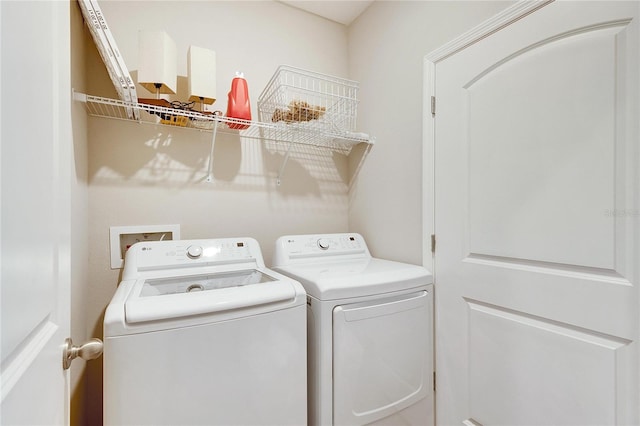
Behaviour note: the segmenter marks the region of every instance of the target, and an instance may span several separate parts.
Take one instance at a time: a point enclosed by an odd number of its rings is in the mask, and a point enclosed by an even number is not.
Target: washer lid
[[[297,294],[295,285],[292,281],[279,280],[259,270],[245,270],[208,274],[140,280],[136,282],[125,304],[125,317],[127,324],[220,312],[278,302],[295,300]]]
[[[273,269],[301,282],[308,294],[320,300],[331,300],[387,293],[423,286],[432,283],[432,275],[426,268],[415,265],[375,258],[331,262],[329,263],[310,263],[285,266]]]

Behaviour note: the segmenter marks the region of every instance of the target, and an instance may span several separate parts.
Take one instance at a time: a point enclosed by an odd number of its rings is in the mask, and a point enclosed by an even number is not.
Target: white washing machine
[[[411,425],[418,426],[432,425],[434,421],[433,364],[433,312],[432,275],[423,267],[380,259],[372,258],[364,240],[359,234],[330,234],[285,236],[277,240],[274,254],[273,269],[300,281],[307,292],[308,317],[309,425]]]
[[[257,242],[249,238],[149,242],[135,244],[127,251],[122,280],[104,316],[104,425],[300,425],[306,423],[306,323],[305,292],[300,283],[266,268]]]

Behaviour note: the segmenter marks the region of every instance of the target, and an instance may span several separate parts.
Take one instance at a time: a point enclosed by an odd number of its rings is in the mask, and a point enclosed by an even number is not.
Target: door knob
[[[92,360],[98,358],[103,352],[104,343],[100,339],[94,338],[91,339],[80,346],[74,346],[71,338],[67,338],[65,341],[65,346],[63,352],[63,369],[68,369],[75,358],[79,357],[85,360]]]

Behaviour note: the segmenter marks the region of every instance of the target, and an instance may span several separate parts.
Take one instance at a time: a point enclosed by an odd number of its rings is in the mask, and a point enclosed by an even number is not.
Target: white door
[[[437,405],[436,417],[438,425],[599,425],[639,423],[638,316],[640,273],[640,227],[639,56],[639,2],[591,2],[557,1],[528,14],[542,3],[519,3],[467,37],[434,54],[428,77],[435,89],[435,116],[427,128],[433,130],[435,166],[434,226],[437,243],[435,257]]]
[[[69,331],[70,160],[71,156],[69,54],[69,2],[0,1],[1,81],[1,216],[0,349],[1,359],[0,382],[1,392],[0,425],[68,425],[68,374],[62,369],[62,348]]]

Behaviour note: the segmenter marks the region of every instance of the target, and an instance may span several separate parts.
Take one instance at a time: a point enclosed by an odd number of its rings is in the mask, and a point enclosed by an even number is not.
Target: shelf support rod
[[[372,147],[372,143],[367,143],[363,153],[350,180],[348,184],[348,188],[350,191],[352,187],[359,174],[362,167]],[[371,139],[374,140],[374,138]]]
[[[214,117],[214,125],[212,135],[209,160],[208,168],[208,172],[206,182],[213,182],[213,161],[215,141],[217,135],[218,121],[217,117]]]
[[[281,178],[284,172],[284,169],[288,161],[292,145],[292,142],[289,142],[287,150],[284,157],[283,162],[279,170],[276,182],[277,186],[280,186],[281,182]]]

